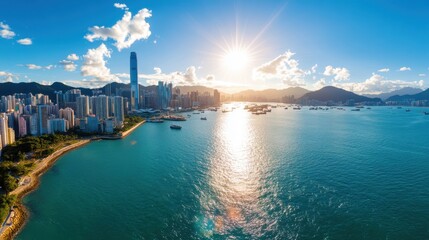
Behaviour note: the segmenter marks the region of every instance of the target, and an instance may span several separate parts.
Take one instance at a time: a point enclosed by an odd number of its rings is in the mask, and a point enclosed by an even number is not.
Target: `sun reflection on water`
[[[200,197],[204,218],[200,220],[202,228],[202,234],[207,237],[215,235],[227,236],[231,235],[242,234],[256,237],[261,235],[268,226],[272,227],[276,224],[273,219],[269,219],[269,215],[266,210],[271,207],[267,202],[267,196],[272,189],[267,184],[267,160],[265,157],[261,140],[252,126],[252,115],[241,108],[222,115],[218,125],[214,134],[215,141],[214,152],[211,157],[209,167],[208,178],[210,189],[202,192]]]

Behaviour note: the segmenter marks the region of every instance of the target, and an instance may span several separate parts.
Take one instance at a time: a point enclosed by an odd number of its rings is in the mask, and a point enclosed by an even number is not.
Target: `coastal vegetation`
[[[9,210],[14,204],[16,200],[16,196],[14,195],[6,195],[4,194],[0,196],[0,219],[3,221],[5,219],[9,212]]]
[[[144,119],[142,117],[138,116],[126,116],[125,118],[124,125],[122,129],[124,132],[130,129],[137,124],[143,121]]]
[[[51,135],[33,136],[29,136],[18,139],[15,143],[8,145],[3,148],[1,157],[2,161],[6,161],[19,162],[28,159],[38,159],[46,157],[53,153],[57,149],[61,147],[65,144],[77,140],[77,136],[73,134],[49,134]]]
[[[86,134],[76,129],[72,129],[67,133],[60,133],[38,136],[28,136],[17,139],[17,141],[4,147],[1,152],[0,171],[0,224],[3,223],[13,205],[18,197],[9,193],[13,192],[19,185],[19,181],[33,170],[38,162],[49,156],[58,150],[78,142],[80,140],[87,139],[97,135],[93,133]],[[134,126],[144,120],[142,117],[136,116],[125,116],[124,127],[116,130],[116,133],[129,130]]]
[[[77,136],[68,134],[50,134],[52,135],[32,136],[22,137],[12,144],[5,146],[2,150],[0,166],[0,185],[1,189],[0,194],[0,220],[3,222],[15,200],[16,196],[8,194],[18,187],[19,179],[29,173],[33,168],[35,160],[45,158],[57,150],[74,142],[77,140]]]

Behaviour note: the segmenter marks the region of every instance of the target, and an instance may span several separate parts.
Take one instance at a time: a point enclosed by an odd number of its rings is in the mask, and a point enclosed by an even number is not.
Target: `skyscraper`
[[[0,116],[0,134],[2,147],[5,147],[8,143],[8,130],[7,117],[5,113],[2,113]]]
[[[38,105],[38,128],[39,132],[38,133],[39,135],[48,134],[48,124],[49,112],[48,105]]]
[[[79,118],[83,118],[89,115],[89,97],[87,96],[80,96],[76,98],[77,102],[77,106],[76,117]]]
[[[123,97],[119,96],[115,96],[114,99],[114,116],[116,123],[117,126],[121,126],[123,125],[124,117]]]
[[[100,95],[96,97],[95,102],[95,110],[96,108],[95,114],[98,119],[105,119],[109,117],[108,98],[108,97],[104,95]]]
[[[131,95],[131,110],[137,110],[139,107],[139,95],[138,78],[137,59],[136,53],[135,52],[131,52],[130,59],[130,75]]]

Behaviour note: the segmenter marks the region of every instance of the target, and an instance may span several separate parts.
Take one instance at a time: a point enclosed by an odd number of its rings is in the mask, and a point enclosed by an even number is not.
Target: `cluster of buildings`
[[[156,89],[152,89],[150,88],[144,89],[140,103],[141,108],[146,109],[150,108],[155,109],[165,110],[169,109],[178,110],[183,110],[193,108],[216,106],[220,106],[220,94],[218,90],[213,90],[213,95],[207,91],[202,92],[196,91],[181,93],[180,88],[173,88],[172,83],[166,83],[159,81]]]
[[[215,89],[213,96],[206,92],[200,95],[198,91],[182,94],[179,88],[173,88],[172,83],[159,82],[157,86],[142,87],[138,85],[137,54],[132,52],[130,58],[130,76],[131,84],[124,89],[116,89],[116,94],[112,94],[111,88],[111,83],[102,89],[93,91],[91,96],[83,95],[80,89],[71,89],[65,92],[61,91],[55,92],[55,99],[50,99],[49,95],[26,93],[16,93],[12,95],[0,97],[0,151],[5,146],[14,142],[16,138],[32,135],[37,136],[59,132],[66,132],[70,129],[76,128],[83,132],[92,133],[113,133],[116,128],[121,129],[124,123],[124,116],[129,113],[137,112],[141,109],[148,108],[166,110],[220,105],[220,93]]]
[[[138,85],[138,79],[137,56],[135,52],[131,52],[130,57],[130,87],[126,87],[117,89],[115,95],[122,96],[128,102],[129,110],[137,112],[142,109],[176,110],[193,108],[197,107],[220,106],[220,91],[214,90],[213,95],[209,92],[206,91],[202,92],[194,91],[183,93],[181,93],[179,88],[173,88],[172,83],[166,83],[161,81],[160,80],[156,86],[143,87]],[[108,95],[112,95],[112,89],[110,84],[105,86],[104,91]]]
[[[100,132],[113,133],[114,128],[118,128],[123,127],[125,110],[124,98],[119,96],[109,97],[102,95],[87,97],[89,96],[82,95],[79,89],[73,89],[64,93],[60,92],[56,92],[56,103],[52,102],[49,96],[41,94],[17,94],[0,97],[0,132],[1,148],[14,142],[16,137],[22,137],[28,135],[36,135],[50,134],[58,132],[65,132],[72,128],[79,127],[82,131],[91,133]]]

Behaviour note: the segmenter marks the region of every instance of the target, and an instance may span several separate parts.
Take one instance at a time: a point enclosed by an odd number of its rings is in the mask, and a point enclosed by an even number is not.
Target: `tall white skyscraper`
[[[105,119],[109,117],[108,97],[104,95],[98,95],[95,101],[95,114],[98,119]]]
[[[70,125],[66,128],[73,128],[75,125],[74,117],[75,118],[73,109],[69,108],[64,108],[66,109],[60,109],[59,114],[59,118],[64,119],[68,121],[68,125]]]
[[[114,99],[114,116],[116,123],[117,126],[122,126],[124,119],[124,112],[123,97],[119,96],[115,96]]]
[[[80,96],[76,98],[77,105],[76,108],[76,117],[81,119],[89,115],[89,97],[87,96]]]
[[[137,110],[139,107],[139,94],[138,77],[137,58],[136,54],[135,52],[131,52],[130,59],[130,75],[131,95],[131,100],[130,98],[131,104],[131,110]]]
[[[2,113],[0,116],[0,132],[1,142],[1,146],[4,147],[8,144],[8,124],[7,117],[5,113]]]

